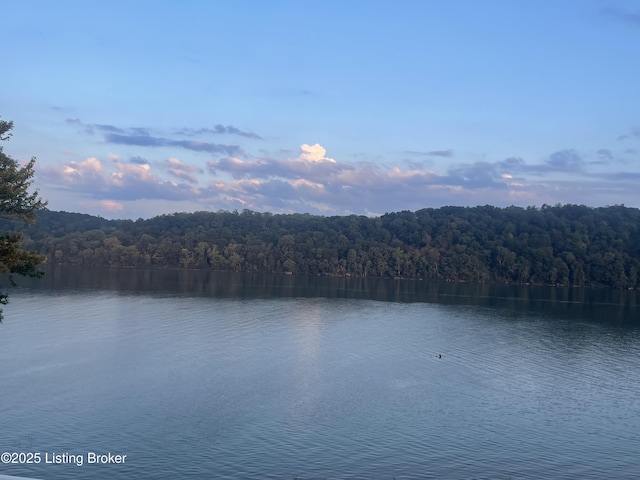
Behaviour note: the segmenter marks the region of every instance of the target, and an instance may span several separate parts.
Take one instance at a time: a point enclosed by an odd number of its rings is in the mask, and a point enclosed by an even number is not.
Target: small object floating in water
[[[441,356],[443,355],[439,354],[438,353],[437,358],[441,359],[443,357]]]

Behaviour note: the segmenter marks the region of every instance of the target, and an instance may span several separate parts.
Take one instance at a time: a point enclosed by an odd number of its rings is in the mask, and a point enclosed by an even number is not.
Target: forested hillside
[[[640,267],[640,210],[621,206],[598,208],[574,205],[546,206],[540,208],[448,207],[391,213],[375,218],[360,216],[324,217],[305,214],[275,214],[251,212],[205,212],[165,215],[146,220],[108,220],[87,215],[42,210],[36,223],[25,230],[25,246],[45,255],[51,263],[129,267],[147,266],[261,272],[276,272],[309,275],[341,275],[440,279],[450,281],[534,283],[558,285],[597,285],[618,288],[639,288],[638,271]],[[3,229],[12,228],[11,224],[4,222]]]

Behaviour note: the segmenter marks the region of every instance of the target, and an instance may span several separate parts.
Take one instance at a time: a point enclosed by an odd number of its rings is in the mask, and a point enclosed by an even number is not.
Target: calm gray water
[[[638,292],[432,284],[413,281],[297,278],[292,276],[254,276],[199,272],[75,270],[54,270],[40,282],[25,282],[13,292],[0,331],[0,451],[41,453],[41,464],[0,464],[0,474],[31,476],[44,479],[210,479],[214,478],[333,479],[436,479],[640,478],[640,314]],[[88,452],[128,455],[123,464],[87,464]],[[55,453],[82,456],[83,465],[43,463]]]

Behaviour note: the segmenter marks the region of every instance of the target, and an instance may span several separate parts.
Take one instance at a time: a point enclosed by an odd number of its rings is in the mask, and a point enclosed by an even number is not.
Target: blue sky
[[[76,211],[112,218],[142,218],[179,211],[251,209],[256,211],[378,215],[386,212],[452,205],[531,205],[575,203],[596,206],[623,204],[640,208],[640,1],[588,0],[307,1],[59,2],[24,0],[3,5],[4,48],[0,78],[0,116],[15,123],[12,141],[3,143],[4,151],[23,162],[36,155],[36,185],[52,210]]]

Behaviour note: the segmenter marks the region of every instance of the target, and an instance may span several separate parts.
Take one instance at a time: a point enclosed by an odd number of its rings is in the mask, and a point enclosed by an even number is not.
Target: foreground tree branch
[[[29,190],[33,181],[35,158],[31,159],[27,165],[21,167],[17,161],[4,153],[0,146],[0,218],[32,224],[36,218],[36,212],[44,207],[48,203],[40,198],[36,189],[32,194]],[[22,248],[22,234],[14,231],[0,233],[0,275],[7,275],[8,281],[11,286],[16,286],[13,274],[32,277],[40,277],[44,274],[37,268],[40,263],[44,262],[45,257],[34,252],[27,251]],[[0,120],[0,140],[5,141],[11,137],[13,122]],[[8,302],[8,293],[0,290],[0,304],[5,306]],[[0,308],[0,321],[4,318]]]

